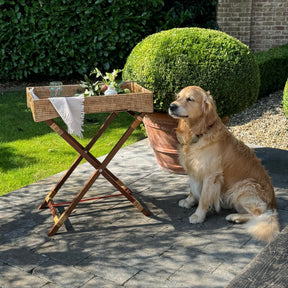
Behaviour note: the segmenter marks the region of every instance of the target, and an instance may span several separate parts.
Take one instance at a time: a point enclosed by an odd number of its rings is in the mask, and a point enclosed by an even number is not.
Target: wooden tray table
[[[111,112],[106,120],[92,138],[85,148],[73,137],[55,121],[52,119],[60,117],[49,100],[49,86],[35,87],[33,92],[40,99],[34,99],[30,92],[30,87],[26,87],[27,101],[27,105],[32,111],[34,121],[37,122],[45,121],[50,127],[54,131],[79,153],[79,155],[71,166],[60,180],[48,194],[38,209],[49,207],[54,220],[54,224],[47,235],[51,236],[54,235],[67,219],[79,202],[88,200],[82,199],[96,180],[101,174],[124,196],[140,211],[145,215],[149,216],[148,211],[135,198],[131,190],[124,185],[107,167],[110,162],[128,138],[141,122],[146,113],[153,113],[153,93],[133,82],[126,82],[122,85],[122,89],[127,88],[132,92],[128,94],[119,94],[115,95],[86,97],[84,100],[84,114],[93,113]],[[134,119],[131,124],[110,152],[102,162],[95,158],[89,151],[107,128],[120,111],[125,111],[131,115]],[[56,208],[59,204],[54,204],[54,197],[84,157],[95,169],[95,171],[71,202],[69,202],[67,207],[61,215]],[[63,85],[63,97],[73,96],[78,92],[83,92],[83,88],[78,85]],[[106,198],[106,196],[96,198]]]

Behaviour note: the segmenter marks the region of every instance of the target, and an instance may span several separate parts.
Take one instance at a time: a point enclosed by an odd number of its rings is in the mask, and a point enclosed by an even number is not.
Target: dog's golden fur
[[[178,95],[177,100],[170,104],[169,113],[172,117],[179,119],[177,131],[177,137],[179,141],[179,153],[180,161],[190,178],[190,195],[178,203],[182,207],[190,208],[198,203],[196,211],[189,219],[191,223],[200,223],[204,221],[209,208],[214,208],[217,212],[222,208],[234,208],[238,213],[227,215],[226,220],[238,223],[248,222],[248,230],[255,238],[265,241],[272,241],[279,230],[278,216],[276,210],[276,200],[273,187],[268,174],[255,154],[253,150],[237,139],[230,133],[217,114],[216,106],[210,94],[197,86],[190,86],[183,89]]]

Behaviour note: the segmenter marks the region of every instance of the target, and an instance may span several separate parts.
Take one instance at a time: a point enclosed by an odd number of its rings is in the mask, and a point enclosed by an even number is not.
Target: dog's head
[[[173,117],[177,119],[186,119],[184,118],[190,119],[194,122],[201,118],[202,120],[204,117],[208,124],[211,125],[211,122],[215,120],[217,116],[215,103],[209,92],[204,91],[203,89],[198,86],[188,86],[180,91],[178,95],[176,100],[170,104],[169,110],[169,114]]]

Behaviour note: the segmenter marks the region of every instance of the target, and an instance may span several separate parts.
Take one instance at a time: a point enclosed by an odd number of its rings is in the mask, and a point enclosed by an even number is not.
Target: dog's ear
[[[216,107],[213,99],[208,90],[207,97],[204,98],[202,106],[203,112],[204,115],[206,119],[206,123],[209,125],[214,122],[217,117]]]
[[[209,92],[208,92],[209,94],[205,95],[208,97],[204,97],[202,104],[202,108],[203,112],[205,115],[210,114],[208,113],[212,110],[213,106],[213,100],[211,96]]]

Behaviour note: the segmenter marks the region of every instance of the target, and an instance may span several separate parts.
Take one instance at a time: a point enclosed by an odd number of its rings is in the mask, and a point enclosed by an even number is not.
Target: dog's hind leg
[[[230,214],[226,216],[226,220],[231,222],[238,223],[243,223],[247,222],[253,218],[258,216],[264,213],[267,209],[267,204],[257,196],[261,189],[262,189],[260,185],[254,181],[247,179],[236,184],[231,190],[233,190],[231,200],[232,204],[238,213]]]
[[[230,214],[226,216],[226,219],[227,221],[237,223],[237,224],[242,223],[248,222],[250,220],[255,217],[255,216],[251,214],[247,214],[233,213],[234,214]]]
[[[252,235],[255,239],[267,242],[271,241],[276,237],[279,232],[279,226],[278,215],[276,209],[267,205],[256,193],[255,195],[255,189],[253,195],[251,194],[252,190],[250,188],[250,194],[246,192],[241,195],[236,196],[237,201],[235,207],[239,214],[231,214],[226,217],[226,220],[231,221],[235,223],[243,223],[247,222],[246,227],[248,233]],[[256,189],[260,188],[255,185]]]
[[[183,199],[179,201],[179,206],[182,207],[186,208],[190,208],[196,205],[198,202],[200,198],[200,196],[202,185],[199,181],[195,180],[194,178],[190,176],[189,180],[190,188],[190,192],[187,198]]]
[[[252,197],[247,199],[242,199],[243,201],[240,200],[235,206],[236,210],[240,213],[235,213],[227,215],[226,218],[227,221],[237,223],[243,223],[247,222],[253,218],[258,216],[264,213],[267,209],[267,204],[263,201],[255,196],[254,200]],[[246,202],[250,201],[250,203]]]

